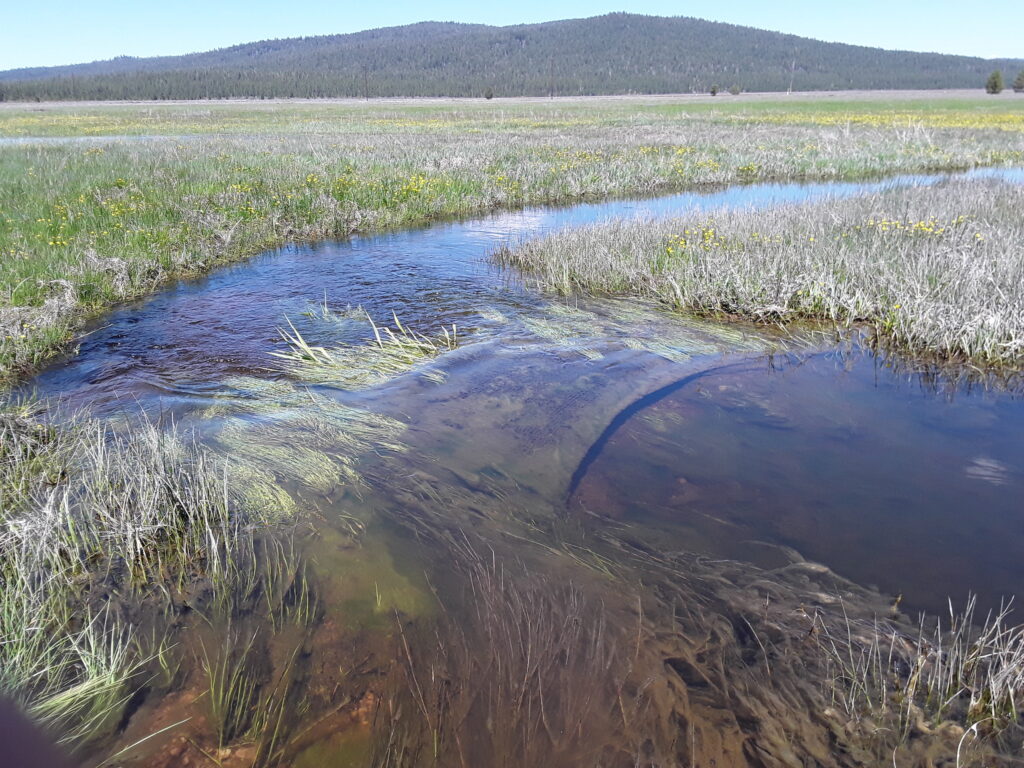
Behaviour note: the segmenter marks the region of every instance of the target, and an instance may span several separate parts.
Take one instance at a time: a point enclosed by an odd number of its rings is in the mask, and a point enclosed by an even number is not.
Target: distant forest
[[[339,35],[265,41],[183,56],[147,58],[124,57],[87,64],[0,72],[0,100],[85,100],[326,97],[585,95],[708,92],[713,85],[750,91],[877,89],[981,88],[994,68],[1011,77],[1024,67],[1024,60],[994,60],[938,54],[893,51],[817,41],[785,34],[683,17],[664,18],[617,13],[593,18],[506,27],[432,22]]]

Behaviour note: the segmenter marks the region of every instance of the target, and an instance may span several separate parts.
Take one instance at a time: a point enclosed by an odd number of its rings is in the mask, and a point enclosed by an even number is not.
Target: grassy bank
[[[68,137],[73,141],[0,144],[0,379],[30,372],[70,339],[85,317],[181,276],[195,274],[289,240],[325,238],[528,204],[771,179],[836,179],[1019,163],[1024,159],[1024,131],[1013,111],[953,103],[934,109],[873,104],[849,107],[618,105],[584,102],[570,105],[358,106],[322,105],[0,108],[0,135]],[[84,750],[118,725],[137,691],[163,677],[172,691],[185,611],[272,624],[283,622],[285,592],[305,623],[313,610],[282,545],[264,550],[262,533],[295,505],[283,486],[320,500],[361,479],[353,458],[374,448],[399,453],[400,425],[276,383],[235,381],[235,388],[251,393],[235,412],[213,407],[203,416],[222,419],[212,448],[233,456],[230,465],[186,439],[143,424],[125,434],[91,421],[42,426],[28,409],[6,408],[0,415],[0,687],[68,743]],[[656,295],[675,303],[685,270],[728,281],[733,303],[694,307],[772,318],[829,313],[839,321],[870,317],[878,275],[904,276],[913,253],[926,253],[920,291],[932,328],[948,329],[988,296],[987,310],[1019,295],[1020,260],[1004,244],[1020,241],[1020,193],[987,185],[949,195],[948,208],[935,208],[925,189],[876,213],[868,203],[844,202],[842,226],[822,207],[703,223],[695,241],[692,223],[657,230],[627,223],[529,246],[514,256],[522,265],[545,268],[551,287]],[[277,724],[288,700],[251,652],[255,629],[235,625],[219,655],[214,645],[192,648],[215,740],[205,746],[258,742],[271,731],[258,759],[276,757]],[[282,363],[297,375],[362,385],[429,359],[457,339],[415,337],[398,329],[362,356],[368,372],[355,371],[346,348],[314,349],[296,333]],[[834,245],[856,282],[812,283],[813,297],[779,288],[771,302],[737,304],[735,297],[769,285],[765,265],[782,269],[794,253],[805,259],[797,278],[821,260],[817,241],[844,234]],[[1020,339],[1019,319],[1006,310],[978,338]],[[881,294],[897,328],[919,314],[913,300]],[[479,625],[512,634],[524,615],[514,603],[502,625],[482,618]],[[426,489],[424,512],[452,514],[438,490]],[[559,243],[575,244],[575,265],[564,280],[554,261],[572,254]],[[844,302],[858,285],[865,309],[843,315]],[[703,621],[679,629],[670,624],[673,639],[699,634]],[[1000,342],[983,348],[990,357],[1020,355]],[[720,669],[744,668],[728,644]],[[877,255],[873,269],[855,270],[855,256]],[[407,509],[411,498],[400,488],[390,509]],[[664,672],[663,653],[651,651],[650,669]],[[939,290],[946,290],[948,311],[934,311]],[[258,723],[245,712],[275,713]],[[502,587],[494,602],[516,596]],[[777,301],[799,296],[793,309]]]
[[[119,301],[145,294],[172,277],[198,273],[289,240],[328,238],[529,204],[653,192],[691,186],[782,179],[839,179],[1017,163],[1024,159],[1024,118],[1013,107],[944,102],[930,110],[913,101],[902,111],[883,101],[787,107],[774,103],[716,105],[584,101],[567,104],[389,105],[209,105],[46,107],[0,109],[0,137],[64,136],[68,141],[0,144],[0,378],[8,380],[33,370],[69,341],[82,319]]]
[[[576,291],[655,297],[678,310],[738,316],[776,324],[807,317],[843,325],[860,322],[870,323],[881,337],[915,352],[985,364],[1019,366],[1024,360],[1024,219],[1024,189],[1016,185],[981,179],[885,192],[859,198],[763,211],[739,211],[716,216],[658,221],[620,221],[560,233],[496,253],[499,262],[532,272],[546,288],[566,293]]]
[[[137,690],[171,683],[177,664],[171,630],[184,606],[198,611],[202,590],[213,596],[201,608],[209,618],[226,616],[256,593],[273,594],[267,579],[282,551],[262,549],[258,531],[280,519],[280,512],[247,476],[244,487],[227,476],[226,464],[186,439],[145,424],[124,435],[85,420],[55,428],[37,422],[31,408],[8,405],[0,413],[0,691],[15,699],[69,749],[81,750],[114,730]]]

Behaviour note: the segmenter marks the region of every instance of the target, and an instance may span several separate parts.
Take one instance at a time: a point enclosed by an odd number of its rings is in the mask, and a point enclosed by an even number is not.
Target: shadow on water
[[[570,500],[576,492],[591,466],[599,458],[611,439],[635,416],[641,412],[656,405],[685,387],[706,378],[725,375],[731,372],[736,372],[748,366],[743,363],[717,367],[691,374],[642,397],[617,413],[595,442],[590,446],[570,480],[567,496]]]
[[[894,373],[869,352],[846,356],[831,351],[707,369],[640,399],[615,417],[575,471],[570,502],[607,516],[658,526],[675,546],[695,548],[723,557],[758,560],[759,543],[788,546],[860,583],[875,585],[888,594],[903,594],[906,606],[943,614],[949,597],[960,604],[973,592],[985,610],[994,609],[1024,588],[1024,568],[1018,555],[1024,545],[1024,522],[1020,517],[1024,486],[1020,436],[1024,427],[1021,398],[1009,392],[950,390],[919,373]]]
[[[727,206],[769,206],[944,180],[930,175],[862,184],[760,185],[661,198],[533,209],[342,242],[286,247],[115,311],[82,338],[79,353],[44,371],[31,386],[69,412],[84,408],[118,426],[145,412],[196,433],[256,486],[271,488],[293,519],[288,575],[272,582],[276,608],[239,608],[224,622],[198,622],[188,606],[173,621],[184,651],[173,683],[137,703],[116,737],[119,747],[185,720],[121,761],[125,765],[282,765],[679,765],[784,765],[804,757],[830,767],[890,759],[891,743],[864,745],[831,720],[822,681],[836,673],[815,656],[819,636],[865,638],[884,616],[899,633],[914,630],[888,608],[900,591],[909,606],[938,610],[972,590],[989,606],[1021,589],[1024,404],[1011,393],[901,371],[867,350],[848,355],[823,337],[679,317],[645,302],[609,300],[550,301],[490,267],[483,257],[502,241],[615,216],[678,214]],[[346,369],[305,377],[270,355],[286,349],[278,330],[287,320],[315,346],[365,345],[372,332],[359,306],[379,323],[400,322],[428,335],[455,323],[462,343],[367,386],[345,385]],[[243,704],[277,713],[277,721],[234,716],[230,733],[211,733],[211,672],[228,664],[256,669]],[[971,173],[1024,180],[1020,170]],[[266,599],[255,587],[248,603]]]

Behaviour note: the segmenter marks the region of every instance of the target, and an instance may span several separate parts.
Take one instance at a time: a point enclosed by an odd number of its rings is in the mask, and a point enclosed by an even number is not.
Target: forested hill
[[[664,18],[617,13],[593,18],[504,27],[432,22],[339,35],[265,41],[183,56],[148,58],[125,57],[79,65],[0,71],[0,96],[7,99],[176,99],[237,97],[480,96],[491,90],[495,96],[705,92],[714,84],[754,91],[844,89],[894,89],[982,87],[988,74],[997,67],[1012,78],[1024,65],[1024,60],[991,60],[957,56],[894,51],[824,42],[774,32],[683,17]]]

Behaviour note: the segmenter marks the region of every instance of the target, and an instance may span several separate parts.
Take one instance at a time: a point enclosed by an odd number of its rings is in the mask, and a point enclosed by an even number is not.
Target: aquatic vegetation
[[[773,570],[659,547],[660,532],[587,515],[554,515],[504,502],[501,514],[484,520],[475,513],[475,503],[446,495],[443,515],[429,502],[388,512],[438,555],[435,577],[462,586],[441,590],[442,612],[435,622],[413,622],[396,615],[399,662],[375,723],[374,766],[412,766],[423,762],[514,765],[634,765],[642,758],[655,765],[726,763],[744,765],[751,750],[798,761],[806,754],[838,766],[884,764],[915,765],[915,756],[962,757],[961,765],[998,765],[997,754],[1014,754],[1021,730],[1013,725],[1003,743],[981,728],[959,744],[971,721],[961,720],[957,704],[938,717],[931,709],[921,718],[925,676],[913,664],[915,627],[878,594],[851,584],[826,568],[779,548],[784,563]],[[1005,624],[967,654],[970,619],[939,637],[926,632],[916,649],[942,670],[950,687],[945,697],[936,686],[929,707],[953,697],[983,702],[976,716],[989,717],[975,664],[989,664],[1007,675],[1019,675],[1020,659],[1009,653],[997,661],[994,647],[1014,650]],[[912,731],[906,740],[878,710],[844,709],[838,691],[850,682],[842,672],[877,632],[881,649],[878,681],[890,694],[889,711],[910,713]],[[903,703],[889,681],[912,681],[921,678],[919,704]],[[901,638],[889,654],[891,632]],[[966,639],[949,643],[955,633]]]
[[[1019,276],[1024,268],[1020,211],[1024,203],[1024,192],[1019,185],[980,180],[951,182],[934,187],[890,191],[859,198],[760,211],[738,211],[695,220],[620,221],[557,234],[495,253],[495,260],[533,273],[544,287],[567,294],[577,290],[654,298],[675,309],[705,315],[736,315],[776,325],[807,317],[845,325],[864,322],[874,327],[878,338],[912,351],[985,364],[1016,366],[1024,359],[1024,303]]]
[[[427,763],[487,765],[542,765],[594,764],[607,745],[595,735],[613,726],[607,700],[600,694],[612,667],[624,661],[605,622],[604,607],[588,603],[583,591],[573,585],[557,584],[485,561],[467,544],[453,543],[453,563],[468,582],[475,602],[462,622],[457,614],[446,617],[434,638],[410,638],[399,624],[403,657],[391,701],[392,711],[408,711],[409,717],[381,717],[373,766],[413,766]]]
[[[977,741],[996,740],[1019,726],[1019,703],[1024,695],[1024,628],[1012,618],[1012,606],[1006,605],[981,620],[976,611],[976,599],[971,596],[963,612],[956,612],[950,603],[949,617],[923,618],[916,634],[881,618],[871,623],[848,621],[845,627],[817,626],[818,643],[832,667],[827,679],[829,693],[835,705],[854,721],[869,718],[896,725],[887,733],[894,746],[906,741],[920,728],[955,729],[972,747]]]
[[[560,104],[516,104],[499,112],[466,107],[411,107],[367,105],[252,105],[156,106],[6,108],[0,116],[0,134],[12,137],[102,137],[81,141],[0,144],[0,174],[7,181],[0,206],[0,378],[9,380],[35,369],[70,340],[84,318],[119,301],[147,294],[173,277],[199,273],[287,241],[329,238],[528,204],[642,193],[699,185],[782,179],[849,179],[875,175],[1020,163],[1024,154],[1017,112],[954,102],[896,107],[875,103],[832,105],[753,104],[740,109],[679,104],[637,105],[628,101]]]
[[[286,744],[288,727],[285,723],[286,710],[294,682],[293,670],[300,648],[296,646],[285,660],[284,667],[273,681],[265,680],[257,647],[258,629],[248,636],[241,636],[238,630],[229,626],[220,647],[211,652],[203,644],[201,664],[207,683],[206,697],[216,737],[215,753],[219,754],[230,744],[247,743],[255,745],[251,764],[254,768],[279,764],[281,748]]]
[[[290,319],[287,327],[279,331],[288,349],[269,353],[284,362],[283,368],[296,379],[312,383],[334,385],[348,389],[362,389],[376,386],[405,373],[438,356],[459,346],[458,328],[454,324],[450,328],[442,327],[440,336],[431,338],[403,326],[397,315],[393,314],[395,329],[376,325],[368,313],[363,313],[372,331],[372,337],[358,345],[340,345],[327,348],[309,344]],[[424,377],[437,382],[444,382],[443,371],[426,369],[421,372]]]
[[[31,406],[10,406],[0,416],[0,510],[0,690],[20,702],[30,714],[76,748],[100,737],[116,723],[150,661],[169,665],[163,640],[150,649],[134,631],[125,607],[134,601],[160,611],[179,603],[189,584],[200,579],[212,584],[217,594],[228,595],[253,578],[257,530],[270,525],[280,512],[247,495],[246,487],[234,484],[223,463],[185,439],[143,422],[124,435],[87,421],[46,428],[33,419]]]
[[[255,634],[247,640],[230,631],[225,633],[223,647],[219,649],[212,660],[207,649],[203,647],[203,665],[208,681],[208,696],[212,720],[215,724],[219,748],[247,735],[252,730],[254,718],[258,716],[257,700],[260,683],[256,676],[249,659],[256,638]]]
[[[647,352],[675,362],[685,362],[699,355],[712,354],[725,350],[758,350],[766,348],[767,340],[726,326],[698,321],[680,322],[678,318],[669,318],[659,307],[641,302],[606,301],[592,302],[585,308],[562,302],[552,302],[518,319],[528,332],[560,348],[572,351],[591,360],[601,360],[605,355],[596,346],[608,347],[610,339],[627,348]]]
[[[253,379],[237,379],[227,385],[233,389],[264,390],[267,397],[236,401],[230,415],[221,418],[213,440],[215,445],[241,464],[240,478],[259,481],[253,491],[260,498],[273,499],[282,493],[280,486],[294,486],[326,496],[344,484],[358,490],[363,481],[357,469],[359,458],[384,452],[402,453],[406,448],[399,440],[406,427],[401,422],[379,414],[345,405],[323,395],[281,382],[263,382]]]
[[[522,318],[522,323],[531,334],[564,348],[569,349],[591,360],[599,360],[604,356],[601,352],[588,346],[598,340],[601,335],[597,316],[592,313],[577,309],[567,305],[555,303],[547,307],[546,316],[539,313]]]
[[[504,325],[510,320],[505,314],[493,308],[486,307],[477,310],[478,315],[487,322],[496,325]]]
[[[101,610],[82,618],[79,606],[69,605],[67,583],[75,575],[64,570],[46,579],[27,570],[36,564],[29,559],[14,556],[5,548],[5,561],[0,581],[0,690],[20,703],[34,719],[68,744],[86,743],[107,731],[118,719],[131,693],[129,684],[143,670],[145,658],[134,653],[130,628],[109,612]]]
[[[264,509],[275,511],[278,520],[292,519],[299,511],[298,504],[292,496],[279,482],[275,473],[244,461],[236,461],[229,464],[233,481],[246,488],[246,496],[254,504]]]

